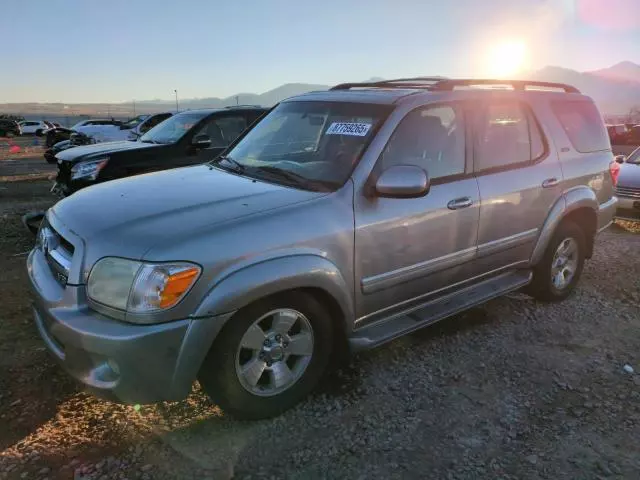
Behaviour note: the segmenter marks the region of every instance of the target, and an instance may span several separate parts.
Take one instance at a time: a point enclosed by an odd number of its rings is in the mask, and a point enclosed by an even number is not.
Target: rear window
[[[584,153],[608,150],[610,149],[610,141],[601,116],[595,105],[591,102],[579,101],[561,101],[552,103],[552,108],[574,148],[579,152]]]

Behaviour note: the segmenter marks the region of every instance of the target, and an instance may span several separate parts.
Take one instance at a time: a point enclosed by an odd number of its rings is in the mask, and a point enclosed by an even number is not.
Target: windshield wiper
[[[221,161],[225,161],[229,163],[234,166],[233,170],[240,172],[243,172],[245,169],[245,165],[239,162],[228,156],[220,156],[213,160],[213,163],[220,163]]]
[[[281,169],[267,165],[255,167],[255,172],[263,172],[273,177],[284,179],[292,182],[297,185],[300,185],[306,188],[314,187],[314,189],[319,185],[327,187],[326,183],[320,180],[310,179],[304,176],[288,170]]]

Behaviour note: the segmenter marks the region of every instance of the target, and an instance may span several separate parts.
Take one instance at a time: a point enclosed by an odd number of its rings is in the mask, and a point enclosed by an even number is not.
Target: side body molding
[[[543,226],[533,251],[532,256],[530,261],[531,265],[535,265],[541,260],[548,245],[556,229],[564,217],[577,209],[585,207],[592,209],[596,213],[598,212],[599,204],[596,196],[593,190],[585,186],[578,186],[564,192],[562,196],[558,199],[551,209]]]
[[[242,267],[227,274],[217,281],[194,313],[194,317],[208,317],[233,312],[261,298],[286,290],[301,288],[317,288],[323,290],[334,298],[342,311],[347,334],[352,330],[354,318],[353,299],[353,281],[347,282],[336,265],[324,257],[311,254],[302,254],[270,259]]]

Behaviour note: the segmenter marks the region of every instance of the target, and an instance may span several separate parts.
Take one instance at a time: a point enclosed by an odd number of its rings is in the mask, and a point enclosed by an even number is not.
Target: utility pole
[[[136,115],[136,111],[135,98],[133,101],[133,117],[137,116]]]
[[[179,111],[178,97],[178,93],[177,89],[174,89],[176,105],[176,113],[180,112]]]
[[[239,96],[236,95],[235,97],[236,99],[236,104],[238,107],[239,103]]]

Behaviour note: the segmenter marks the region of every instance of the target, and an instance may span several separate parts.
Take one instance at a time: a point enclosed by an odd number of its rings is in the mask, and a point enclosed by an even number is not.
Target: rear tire
[[[559,226],[549,244],[540,263],[535,267],[532,283],[527,287],[526,292],[538,300],[549,302],[556,302],[566,299],[574,290],[580,278],[584,265],[586,249],[586,243],[584,231],[575,223],[566,221]]]
[[[333,335],[331,319],[323,306],[311,295],[301,292],[289,292],[260,300],[238,311],[226,324],[212,346],[200,370],[198,377],[202,387],[209,397],[225,411],[237,418],[251,420],[269,418],[277,415],[292,407],[308,395],[318,382],[326,368],[332,351]]]

